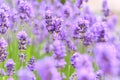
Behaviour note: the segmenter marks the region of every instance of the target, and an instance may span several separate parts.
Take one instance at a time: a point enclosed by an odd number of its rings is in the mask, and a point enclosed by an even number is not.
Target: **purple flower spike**
[[[26,54],[22,53],[19,55],[20,61],[21,63],[25,62],[26,58]]]
[[[77,69],[84,68],[86,68],[86,70],[91,71],[92,71],[92,65],[90,57],[86,54],[81,55],[81,54],[77,52],[74,54],[73,55],[71,58],[71,63],[73,66],[74,67]]]
[[[59,68],[63,68],[66,63],[65,64],[64,58],[66,55],[66,50],[64,44],[59,40],[55,40],[53,44],[53,57],[55,58],[56,62],[56,66]]]
[[[45,17],[46,27],[48,31],[48,32],[53,33],[54,29],[53,22],[53,16],[51,11],[49,10],[47,10],[45,14]]]
[[[108,5],[107,0],[103,0],[102,8],[104,8],[102,10],[105,17],[109,16],[110,12]]]
[[[69,51],[76,51],[77,48],[76,47],[73,42],[73,41],[68,38],[67,40],[66,38],[66,43],[69,49]]]
[[[83,0],[76,0],[76,5],[79,9],[83,3]]]
[[[78,39],[83,39],[84,38],[84,34],[87,30],[89,27],[89,21],[82,18],[81,17],[78,21],[78,23],[73,32],[73,38]]]
[[[35,64],[35,60],[34,57],[35,56],[31,57],[29,61],[27,66],[30,71],[34,71]]]
[[[74,68],[78,67],[77,66],[77,60],[78,62],[81,56],[80,57],[80,53],[76,52],[76,54],[75,52],[71,58],[71,63]]]
[[[17,37],[19,41],[18,40],[19,46],[19,50],[26,50],[26,46],[29,40],[27,33],[24,31],[20,31],[19,33],[18,31]]]
[[[95,77],[94,72],[90,71],[92,72],[86,70],[86,68],[81,68],[83,69],[78,69],[77,72],[77,80],[95,80]]]
[[[33,17],[33,10],[31,4],[30,4],[27,2],[23,0],[20,0],[17,5],[18,5],[18,11],[20,19],[25,21],[29,21],[29,19]]]
[[[103,73],[107,75],[107,74],[110,75],[115,75],[117,73],[118,67],[117,69],[118,63],[117,65],[118,61],[117,59],[116,55],[117,57],[117,52],[116,48],[113,44],[109,43],[100,43],[96,44],[96,45],[93,51],[93,52],[95,56],[96,61],[99,67],[103,72]]]
[[[12,76],[14,74],[14,70],[15,64],[13,60],[11,59],[10,59],[6,62],[5,66],[7,69],[7,73],[5,73],[9,76]]]
[[[0,76],[5,76],[6,74],[4,70],[5,69],[0,69]]]
[[[9,26],[9,11],[8,13],[9,9],[5,4],[4,4],[0,6],[0,32],[1,34],[5,34],[6,33],[8,28],[9,28],[10,24]]]
[[[17,74],[18,76],[18,80],[36,80],[35,76],[30,70],[26,69],[20,69]]]
[[[15,80],[11,77],[6,80]]]
[[[62,19],[57,17],[54,17],[53,22],[54,29],[56,33],[60,32],[61,27]]]
[[[4,38],[1,38],[0,41],[0,62],[3,62],[6,58],[8,54],[6,51],[6,49],[8,45],[6,41],[5,42]]]
[[[100,70],[99,69],[96,73],[96,80],[102,80],[103,72]]]
[[[46,57],[42,60],[38,60],[35,64],[35,68],[41,78],[41,80],[62,80],[62,78],[61,78],[59,73],[56,68],[55,63],[53,59],[54,58],[48,57]]]
[[[92,62],[90,58],[87,54],[81,54],[77,52],[74,54],[73,55],[71,58],[71,63],[76,70],[77,79],[75,80],[95,80],[95,75],[93,71]]]

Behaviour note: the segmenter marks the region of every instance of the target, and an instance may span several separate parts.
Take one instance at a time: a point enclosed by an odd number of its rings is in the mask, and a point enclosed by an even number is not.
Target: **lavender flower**
[[[76,70],[77,80],[94,80],[95,78],[95,76],[93,70],[92,63],[89,56],[86,54],[80,55],[80,54],[76,52],[77,53],[73,54],[73,56],[71,58],[71,63],[73,66],[73,68],[74,66]]]
[[[54,57],[59,59],[64,57],[65,55],[66,57],[66,52],[64,44],[59,40],[55,40],[53,44],[53,49],[54,47],[53,51],[53,55]]]
[[[98,65],[103,72],[104,74],[109,75],[114,75],[117,73],[118,67],[117,69],[118,64],[117,63],[118,61],[116,57],[117,55],[116,56],[117,51],[114,45],[110,43],[99,43],[98,45],[97,43],[93,51],[95,56],[96,61]]]
[[[75,51],[77,49],[72,40],[68,39],[66,39],[66,43],[68,47],[69,51],[72,51],[70,50]]]
[[[36,80],[35,76],[30,70],[24,69],[20,69],[17,74],[18,76],[18,80]]]
[[[97,22],[96,23],[95,22],[91,28],[89,28],[88,32],[92,32],[90,33],[92,34],[94,38],[93,41],[96,42],[105,42],[105,38],[106,30],[106,24],[105,23]]]
[[[1,34],[5,34],[6,33],[9,26],[9,13],[8,15],[9,8],[4,4],[0,6],[0,32]]]
[[[35,56],[31,57],[27,65],[27,67],[30,71],[34,71],[35,63],[35,61],[34,57]]]
[[[81,18],[81,19],[78,20],[78,26],[80,30],[80,33],[85,33],[86,32],[88,27],[89,27],[89,21],[87,20],[85,20]]]
[[[5,73],[9,76],[12,76],[14,74],[14,70],[15,64],[13,60],[11,59],[10,59],[6,62],[5,66],[7,69],[7,73]]]
[[[48,31],[48,32],[53,33],[54,29],[53,22],[53,16],[50,10],[47,10],[45,14],[45,17],[46,27]]]
[[[95,77],[94,72],[90,71],[87,71],[86,68],[81,68],[83,69],[79,69],[75,70],[78,72],[76,72],[77,74],[77,80],[95,80]]]
[[[67,5],[67,3],[63,8],[63,13],[65,18],[67,18],[71,17],[71,14],[72,10],[70,6],[71,5]]]
[[[88,0],[76,0],[76,6],[79,8],[81,8],[84,2],[88,2]]]
[[[15,80],[11,77],[6,80]]]
[[[83,0],[76,0],[76,5],[79,9],[83,3]]]
[[[89,26],[91,26],[97,21],[96,17],[97,19],[96,15],[95,17],[89,6],[87,6],[84,8],[84,12],[82,13],[82,17],[86,20],[88,20],[89,24]]]
[[[102,10],[105,17],[109,16],[110,12],[108,5],[107,0],[103,0],[103,2],[102,6],[103,10]]]
[[[18,31],[17,37],[19,41],[18,40],[19,46],[19,50],[26,50],[26,46],[28,42],[28,38],[29,40],[27,33],[24,31],[20,31],[19,33]]]
[[[95,37],[94,33],[90,32],[92,31],[87,31],[84,36],[83,41],[83,45],[88,46],[92,44],[92,43],[96,41],[96,37]]]
[[[77,52],[74,54],[73,55],[71,58],[71,63],[73,66],[74,67],[77,69],[84,68],[86,68],[86,70],[90,71],[94,70],[92,69],[92,65],[90,57],[86,54],[80,55],[81,54]]]
[[[25,1],[21,0],[20,2],[19,0],[17,6],[18,4],[18,10],[19,16],[21,20],[27,21],[31,18],[33,17],[33,12],[31,4]]]
[[[96,73],[96,80],[102,80],[102,78],[103,74],[101,70],[98,70]]]
[[[89,26],[89,21],[87,20],[85,20],[81,18],[78,20],[78,24],[74,30],[73,34],[73,38],[77,39],[81,38],[79,39],[83,39],[84,38],[84,34],[87,30]]]
[[[64,41],[68,38],[68,34],[67,36],[68,32],[64,29],[62,27],[60,31],[57,35],[57,36],[54,37],[54,39],[58,39],[62,41]],[[54,35],[56,35],[55,33]]]
[[[57,65],[55,65],[59,68],[63,68],[66,63],[65,64],[64,57],[66,56],[66,52],[64,44],[59,40],[55,40],[53,44],[53,56],[55,59],[57,63],[56,62]],[[60,64],[62,64],[63,65],[58,65]],[[60,62],[61,62],[62,63],[60,63]]]
[[[108,19],[106,25],[107,23],[108,28],[111,28],[109,29],[114,30],[117,23],[117,17],[118,16],[114,15],[112,16]]]
[[[50,53],[52,49],[52,45],[51,44],[47,42],[44,47],[44,52],[46,53]]]
[[[61,27],[62,19],[58,17],[54,17],[49,9],[48,11],[47,9],[45,16],[46,27],[49,33],[50,32],[51,33],[56,32],[56,33],[60,32]]]
[[[62,20],[63,19],[56,17],[53,18],[53,23],[54,29],[56,33],[60,32]]]
[[[18,18],[18,12],[15,10],[13,10],[11,15],[11,19],[14,24],[17,20]]]
[[[5,69],[0,69],[0,76],[5,76],[6,74],[4,70]]]
[[[19,56],[21,64],[24,62],[25,62],[26,59],[26,55],[23,53],[22,52]]]
[[[6,61],[5,60],[8,54],[6,51],[6,49],[8,45],[6,41],[5,42],[4,38],[1,38],[0,41],[0,62]]]
[[[35,68],[42,80],[62,80],[59,73],[56,68],[53,58],[49,57],[46,57],[42,60],[38,60],[35,64]]]
[[[40,21],[36,20],[34,22],[33,32],[35,35],[39,35],[40,33],[40,27],[39,22]]]
[[[80,58],[81,58],[80,53],[76,52],[76,54],[75,52],[71,58],[71,63],[74,68],[78,67],[77,66],[77,63]]]
[[[6,4],[2,4],[0,7],[2,9],[6,12],[9,12],[10,9],[9,8]]]

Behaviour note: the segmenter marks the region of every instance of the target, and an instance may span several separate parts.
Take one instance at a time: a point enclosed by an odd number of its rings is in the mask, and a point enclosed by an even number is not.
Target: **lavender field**
[[[0,80],[120,80],[120,30],[119,26],[120,19],[119,15],[120,11],[119,0],[114,1],[112,0],[0,0]]]

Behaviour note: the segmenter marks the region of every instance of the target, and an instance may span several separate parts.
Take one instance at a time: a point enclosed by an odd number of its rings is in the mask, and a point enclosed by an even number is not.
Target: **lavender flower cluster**
[[[64,4],[61,0],[11,0],[7,1],[5,0],[1,0],[0,3],[0,38],[0,80],[110,80],[109,78],[116,80],[120,80],[120,53],[119,55],[120,47],[120,41],[119,30],[116,30],[117,22],[117,15],[113,14],[109,7],[108,0],[103,0],[101,7],[102,14],[98,14],[93,12],[88,4],[90,0],[65,0]]]

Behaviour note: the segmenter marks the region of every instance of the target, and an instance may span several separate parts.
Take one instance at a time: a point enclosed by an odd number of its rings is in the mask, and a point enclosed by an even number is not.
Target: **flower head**
[[[0,41],[0,62],[2,62],[6,59],[8,52],[7,54],[6,49],[8,45],[6,41],[5,42],[4,38],[1,38]]]
[[[56,68],[53,58],[49,57],[46,57],[42,60],[38,60],[35,64],[35,68],[42,80],[62,80],[59,73]]]
[[[26,69],[20,69],[17,74],[18,76],[18,80],[36,80],[35,76],[30,70]]]
[[[12,76],[14,74],[14,70],[15,64],[13,60],[11,59],[10,59],[6,62],[5,66],[7,69],[7,74],[8,76]]]

